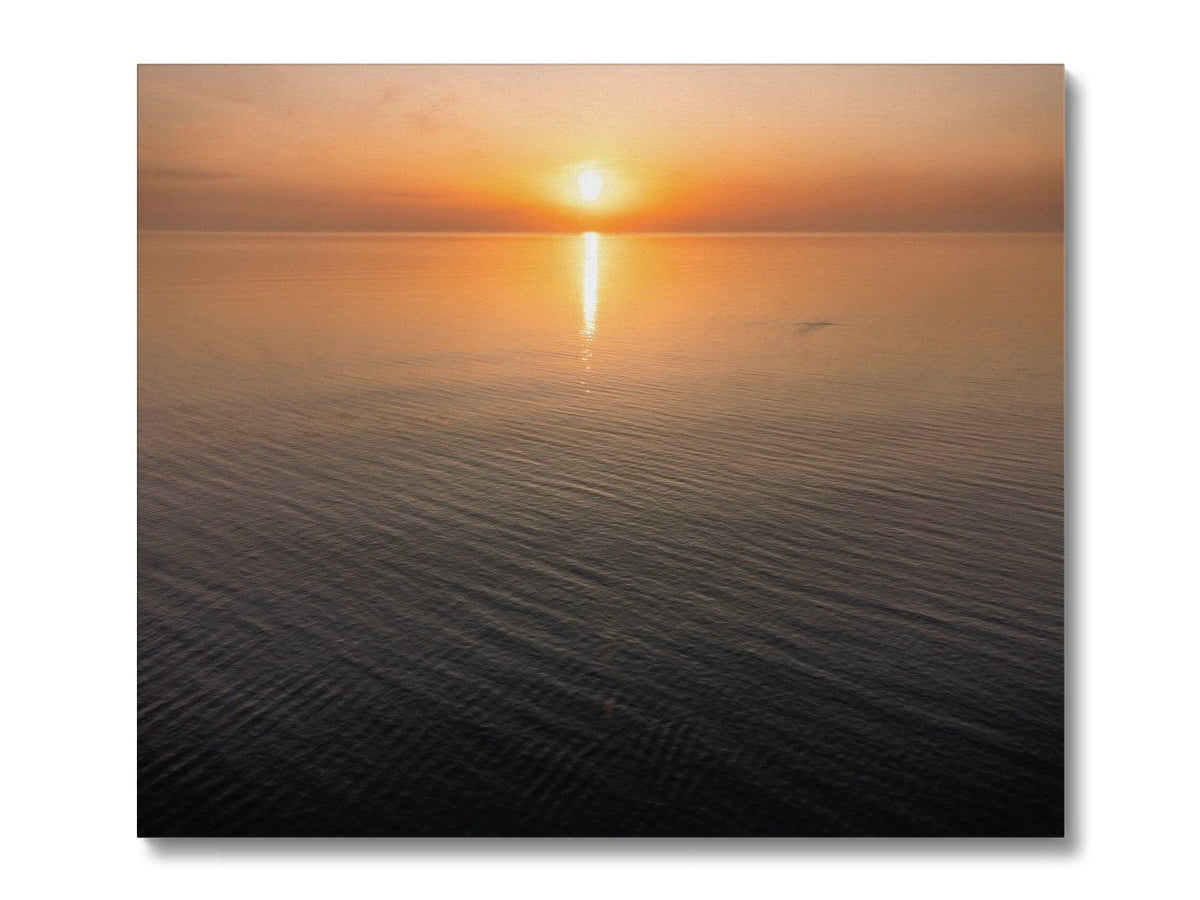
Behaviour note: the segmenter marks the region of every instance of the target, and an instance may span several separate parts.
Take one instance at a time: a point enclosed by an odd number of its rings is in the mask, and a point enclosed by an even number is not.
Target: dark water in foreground
[[[490,237],[142,234],[139,255],[139,816],[142,835],[1048,835],[1061,833],[1063,808],[1061,237],[1056,236]]]

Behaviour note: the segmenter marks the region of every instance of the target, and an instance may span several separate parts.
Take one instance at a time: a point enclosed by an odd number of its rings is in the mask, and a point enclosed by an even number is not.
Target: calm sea
[[[1062,240],[1061,235],[501,236],[141,234],[139,244],[139,831],[150,835],[1057,835],[1063,823],[1063,671]]]

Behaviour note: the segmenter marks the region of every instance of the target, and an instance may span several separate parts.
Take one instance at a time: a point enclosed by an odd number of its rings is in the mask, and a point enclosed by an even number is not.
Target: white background
[[[1197,318],[1195,25],[1185,4],[886,2],[828,4],[593,2],[461,4],[221,2],[12,6],[5,12],[4,103],[4,403],[3,741],[0,890],[13,897],[492,897],[947,897],[1196,896],[1197,757],[1194,646],[1197,640],[1196,523]],[[205,843],[173,850],[135,838],[135,63],[182,62],[1063,62],[1070,77],[1068,610],[1070,839],[1063,841],[489,842]]]

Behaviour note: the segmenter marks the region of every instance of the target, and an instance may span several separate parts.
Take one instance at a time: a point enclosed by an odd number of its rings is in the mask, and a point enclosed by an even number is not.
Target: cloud
[[[238,173],[229,171],[187,167],[182,168],[162,167],[139,169],[139,176],[151,178],[159,178],[180,181],[209,181],[233,179],[239,177]]]

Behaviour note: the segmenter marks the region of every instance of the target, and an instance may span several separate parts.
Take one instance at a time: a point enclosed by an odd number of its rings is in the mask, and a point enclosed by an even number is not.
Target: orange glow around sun
[[[626,210],[631,204],[631,185],[613,167],[593,160],[573,163],[564,167],[554,179],[556,184],[554,191],[560,202],[590,217],[615,213]]]
[[[659,191],[624,167],[619,160],[592,158],[566,163],[544,172],[541,197],[566,216],[564,221],[581,230],[609,228],[636,217],[646,206],[660,201]]]

